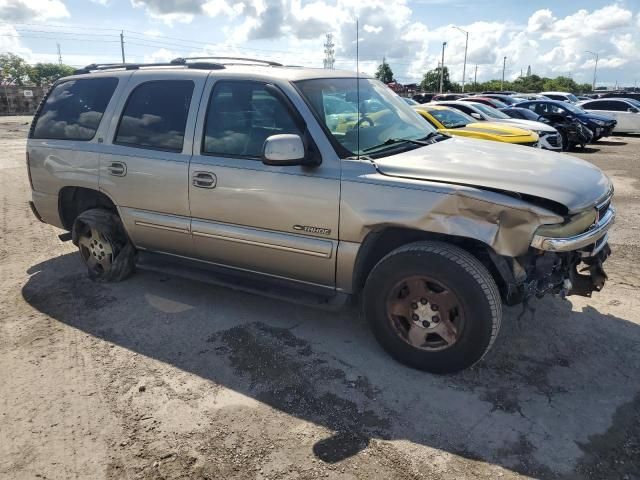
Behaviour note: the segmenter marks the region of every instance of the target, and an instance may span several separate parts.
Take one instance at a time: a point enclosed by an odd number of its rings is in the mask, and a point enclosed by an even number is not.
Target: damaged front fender
[[[452,186],[423,181],[386,177],[374,174],[368,177],[375,182],[342,181],[340,235],[346,241],[361,243],[370,232],[390,227],[406,228],[446,235],[469,238],[482,242],[500,255],[511,257],[522,255],[527,251],[535,231],[540,225],[563,222],[563,217],[519,199],[495,192],[462,186]]]

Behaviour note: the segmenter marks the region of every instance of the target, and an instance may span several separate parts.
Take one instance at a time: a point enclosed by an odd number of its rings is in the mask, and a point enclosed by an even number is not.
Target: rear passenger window
[[[285,105],[265,89],[263,83],[248,81],[223,81],[216,84],[212,93],[207,112],[202,153],[213,155],[254,158],[260,158],[265,140],[271,135],[292,133],[301,134]]]
[[[176,152],[182,151],[188,113],[194,86],[193,81],[175,80],[160,80],[141,84],[133,90],[128,99],[121,118],[116,135],[115,143],[144,148]]]
[[[65,81],[56,85],[48,96],[36,120],[31,137],[38,139],[52,139],[86,141],[90,140],[94,137],[105,110],[119,82],[116,78],[97,78],[89,79],[85,78]]]

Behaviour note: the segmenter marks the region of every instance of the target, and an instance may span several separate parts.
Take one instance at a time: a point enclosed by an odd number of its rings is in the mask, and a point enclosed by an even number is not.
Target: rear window
[[[115,143],[142,148],[178,152],[182,151],[187,119],[195,83],[189,80],[161,80],[143,83],[135,88],[128,99],[116,134]]]
[[[31,137],[38,139],[52,139],[86,141],[90,140],[94,137],[105,110],[118,84],[117,78],[94,78],[92,79],[79,79],[65,81],[56,85],[49,94],[36,119]]]

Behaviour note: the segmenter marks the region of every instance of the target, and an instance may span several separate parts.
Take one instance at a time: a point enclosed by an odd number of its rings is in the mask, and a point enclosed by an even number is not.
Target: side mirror
[[[472,111],[471,116],[474,118],[478,120],[482,120],[482,116],[479,113],[473,112]]]
[[[627,112],[633,113],[637,113],[640,111],[636,108],[634,108],[632,107],[627,109]]]
[[[264,141],[263,149],[262,162],[267,165],[278,166],[286,166],[301,165],[305,159],[306,153],[304,144],[302,139],[299,135],[293,134],[280,134],[270,136]]]

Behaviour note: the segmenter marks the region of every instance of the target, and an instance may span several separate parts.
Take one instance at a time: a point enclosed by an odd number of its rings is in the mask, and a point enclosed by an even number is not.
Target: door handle
[[[125,176],[127,172],[127,168],[125,163],[121,162],[111,162],[107,169],[110,175],[123,177],[124,176]]]
[[[200,188],[205,188],[210,189],[215,188],[217,181],[216,175],[210,172],[198,171],[193,173],[192,182],[193,186]]]

